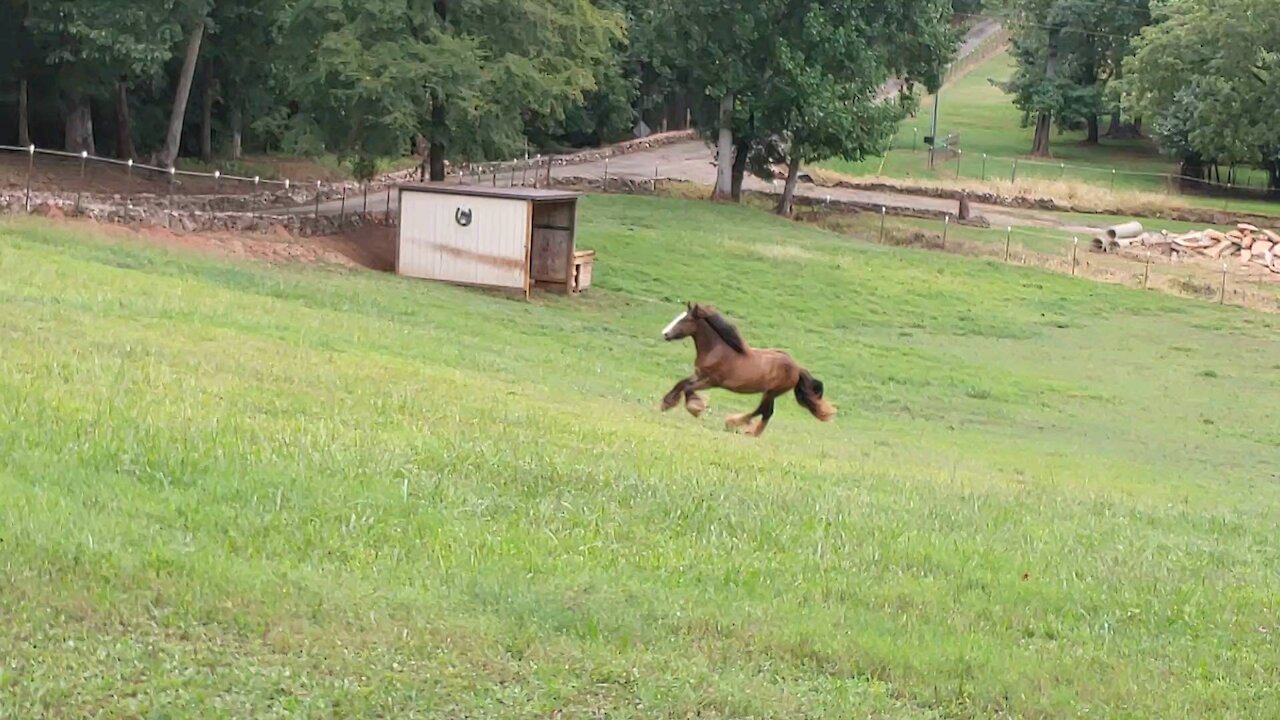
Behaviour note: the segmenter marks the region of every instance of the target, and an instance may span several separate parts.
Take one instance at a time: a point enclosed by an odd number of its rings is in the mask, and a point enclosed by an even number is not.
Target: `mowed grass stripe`
[[[1276,593],[1274,441],[1222,429],[1268,416],[1268,403],[1198,369],[1224,352],[1273,353],[1273,320],[973,261],[867,247],[744,211],[662,200],[591,197],[585,205],[583,243],[601,251],[599,286],[591,296],[524,303],[372,274],[258,267],[170,255],[25,222],[0,229],[0,429],[3,610],[18,621],[3,635],[3,712],[129,715],[162,706],[178,714],[497,716],[706,716],[1059,717],[1065,715],[1259,717],[1277,709],[1271,628]],[[752,400],[716,394],[710,420],[658,415],[655,401],[686,370],[692,352],[655,338],[685,296],[718,303],[756,344],[786,347],[827,383],[843,414],[830,426],[784,406],[762,442],[724,435],[719,418]],[[1181,445],[1170,429],[1191,418],[1220,439]]]

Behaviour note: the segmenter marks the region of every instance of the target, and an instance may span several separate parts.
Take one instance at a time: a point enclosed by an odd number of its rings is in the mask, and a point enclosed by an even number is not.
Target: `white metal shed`
[[[577,201],[581,194],[576,192],[518,187],[504,188],[426,183],[399,186],[399,216],[395,270],[400,275],[472,286],[491,287],[522,293],[527,297],[534,288],[578,294],[590,285],[594,252],[576,249]]]

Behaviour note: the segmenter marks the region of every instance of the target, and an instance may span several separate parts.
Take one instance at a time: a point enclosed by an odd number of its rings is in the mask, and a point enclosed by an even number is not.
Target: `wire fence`
[[[958,145],[963,138],[954,134],[936,138],[933,174],[940,179],[1017,183],[1029,181],[1069,182],[1086,184],[1093,188],[1111,192],[1132,191],[1195,196],[1221,197],[1227,210],[1232,200],[1280,201],[1280,188],[1270,188],[1270,176],[1266,171],[1255,168],[1236,169],[1234,182],[1223,182],[1186,175],[1103,167],[965,151]],[[885,155],[876,174],[882,176],[897,175],[894,155],[910,154],[913,159],[910,168],[902,168],[906,173],[916,169],[915,162],[928,153],[927,137],[914,127],[911,138],[900,137],[891,151]]]
[[[951,216],[945,216],[940,234],[933,237],[933,249],[980,256],[1008,264],[1034,267],[1145,290],[1162,288],[1177,294],[1228,305],[1280,311],[1280,277],[1272,271],[1254,264],[1228,261],[1203,262],[1199,259],[1181,260],[1176,254],[1165,254],[1148,249],[1140,254],[1099,256],[1091,251],[1093,236],[1076,232],[1013,226],[998,228],[965,228],[969,234],[958,238],[959,223]],[[888,208],[881,206],[877,239],[878,244],[903,244],[902,233],[914,230],[910,225],[888,224]],[[1103,262],[1101,257],[1116,258],[1111,262]],[[974,239],[973,232],[980,233],[980,239]]]
[[[343,217],[380,211],[390,223],[394,185],[418,179],[419,168],[390,172],[367,181],[330,181],[254,176],[217,170],[201,171],[159,166],[130,160],[27,146],[0,145],[0,159],[8,158],[7,169],[0,165],[0,190],[17,187],[23,211],[31,212],[34,204],[57,197],[60,201],[74,195],[74,209],[79,212],[84,204],[131,206],[148,201],[164,205],[172,213],[176,203],[195,198],[203,200],[206,209],[260,214],[281,211],[297,213],[307,210],[317,218],[327,213]],[[555,183],[554,168],[571,162],[562,157],[542,155],[506,161],[461,165],[449,168],[445,182],[496,187],[546,187]]]

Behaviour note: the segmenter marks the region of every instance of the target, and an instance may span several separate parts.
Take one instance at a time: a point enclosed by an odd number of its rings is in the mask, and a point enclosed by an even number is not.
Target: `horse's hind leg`
[[[746,413],[729,417],[726,421],[726,428],[732,430],[747,424],[755,417],[760,416],[771,417],[774,409],[774,402],[777,396],[771,393],[765,395],[756,409],[750,413]],[[756,435],[763,430],[753,431],[750,434]]]
[[[760,416],[760,420],[754,428],[747,433],[754,437],[758,437],[762,435],[767,427],[770,420],[774,413],[774,404],[777,396],[771,393],[766,396],[756,414]]]

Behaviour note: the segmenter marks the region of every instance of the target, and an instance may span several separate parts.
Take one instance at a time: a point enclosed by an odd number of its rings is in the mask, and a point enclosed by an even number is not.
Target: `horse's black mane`
[[[702,316],[726,344],[739,354],[745,354],[746,350],[745,343],[737,328],[718,312],[704,307]]]

